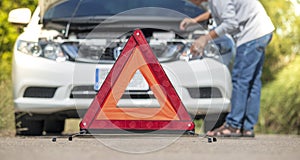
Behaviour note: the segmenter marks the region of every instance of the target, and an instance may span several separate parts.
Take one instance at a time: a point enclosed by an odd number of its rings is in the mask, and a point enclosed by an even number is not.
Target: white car
[[[68,118],[79,118],[83,116],[104,80],[134,29],[141,28],[147,40],[177,92],[190,115],[197,118],[207,115],[223,115],[219,121],[224,121],[224,115],[230,110],[231,84],[231,77],[229,72],[228,65],[234,50],[234,43],[228,36],[222,37],[208,44],[205,49],[203,57],[191,57],[189,51],[190,45],[197,36],[207,32],[207,24],[192,26],[186,31],[179,30],[179,23],[185,16],[193,17],[205,11],[187,1],[181,0],[153,0],[149,1],[135,0],[94,0],[71,0],[65,1],[41,1],[32,16],[29,9],[23,8],[11,11],[9,15],[9,22],[26,25],[23,33],[18,37],[14,47],[13,66],[13,82],[14,100],[17,135],[40,135],[44,133],[61,133],[64,129],[64,121]],[[130,83],[121,99],[118,103],[118,107],[159,107],[158,102],[141,74],[137,72]],[[214,125],[216,120],[207,117],[205,130],[210,130]]]

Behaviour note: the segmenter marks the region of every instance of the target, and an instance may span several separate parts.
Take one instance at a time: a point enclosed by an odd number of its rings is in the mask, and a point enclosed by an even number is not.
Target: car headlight
[[[205,57],[214,58],[219,58],[220,52],[219,53],[219,48],[215,43],[211,42],[209,42],[205,47],[203,53]]]
[[[21,41],[18,41],[17,46],[17,50],[23,53],[35,56],[40,56],[42,54],[42,50],[39,44],[35,42],[31,42],[23,41],[19,40]]]
[[[150,44],[150,46],[152,50],[155,54],[160,62],[174,61],[178,59],[182,52],[184,48],[184,44],[182,43],[168,43],[164,44]]]
[[[59,45],[55,43],[50,43],[46,45],[43,50],[43,54],[45,58],[52,59],[58,61],[65,61],[66,59],[66,57],[63,52],[60,46],[61,45]]]
[[[49,42],[51,43],[44,44],[42,45],[36,42],[32,42],[19,40],[17,44],[17,50],[23,53],[34,56],[38,57],[42,57],[58,61],[64,61],[68,58],[67,57],[62,50],[59,44],[57,43]]]
[[[201,56],[193,56],[191,52],[190,53],[190,49],[192,45],[192,44],[189,43],[185,45],[185,47],[182,53],[179,58],[181,60],[189,61],[190,60],[196,59],[200,59],[204,57],[213,58],[219,60],[220,55],[219,48],[217,45],[212,42],[209,42],[205,47],[203,50],[203,55]]]

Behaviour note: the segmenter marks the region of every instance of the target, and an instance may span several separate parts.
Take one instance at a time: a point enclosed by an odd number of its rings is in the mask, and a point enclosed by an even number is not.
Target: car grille
[[[218,88],[214,87],[202,87],[198,88],[187,88],[187,89],[189,93],[192,98],[222,98],[222,96],[221,92]],[[72,90],[70,96],[70,98],[85,99],[91,99],[95,97],[97,93],[98,92],[94,91],[94,86],[90,85],[85,85],[87,86],[75,86]],[[152,91],[125,91],[121,98],[122,99],[155,99],[155,97]]]
[[[58,88],[50,87],[27,87],[25,91],[23,97],[34,98],[53,98],[54,95],[57,89]]]
[[[71,91],[70,98],[85,99],[90,99],[95,97],[97,93],[98,92],[94,91],[94,86],[90,85],[85,85],[87,86],[75,86]],[[122,99],[151,99],[155,98],[152,92],[150,91],[125,91],[121,98]]]
[[[199,88],[187,88],[187,89],[189,93],[192,98],[222,98],[222,95],[219,89],[215,87],[201,87]]]
[[[94,90],[94,86],[86,85],[88,86],[75,86],[71,91],[70,98],[84,98],[89,99],[94,98],[97,92],[95,91]]]

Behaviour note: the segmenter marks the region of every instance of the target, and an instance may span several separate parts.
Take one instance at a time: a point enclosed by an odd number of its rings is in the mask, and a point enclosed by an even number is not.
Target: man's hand
[[[191,52],[193,56],[202,56],[203,54],[204,47],[205,47],[210,39],[211,39],[209,35],[204,35],[202,36],[201,36],[197,39],[195,40],[190,49],[190,53]]]
[[[179,27],[180,27],[180,30],[186,30],[187,27],[192,24],[196,24],[197,22],[195,19],[191,18],[186,18],[182,20]]]

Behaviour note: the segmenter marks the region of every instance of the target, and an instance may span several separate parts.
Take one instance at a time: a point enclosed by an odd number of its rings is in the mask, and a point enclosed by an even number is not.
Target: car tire
[[[48,119],[46,120],[45,121],[45,130],[47,134],[61,134],[64,130],[65,124],[65,120],[64,120]]]
[[[226,117],[228,113],[226,112],[227,113],[213,114],[207,114],[204,119],[204,133],[207,133],[209,131],[214,130],[214,129],[219,127],[224,124]]]
[[[37,119],[32,115],[22,113],[18,114],[19,113],[15,114],[16,131],[16,135],[18,135],[23,136],[21,135],[28,136],[39,136],[43,134],[44,121],[40,119]]]

